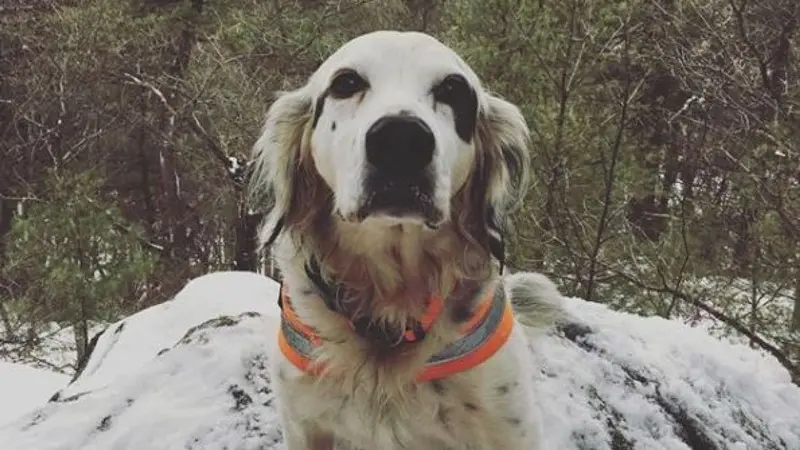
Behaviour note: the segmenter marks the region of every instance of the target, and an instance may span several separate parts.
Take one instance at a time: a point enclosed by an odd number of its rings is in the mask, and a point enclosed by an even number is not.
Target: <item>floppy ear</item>
[[[484,203],[484,218],[491,252],[502,264],[504,260],[504,235],[510,225],[510,214],[521,205],[523,197],[527,190],[530,160],[529,149],[529,129],[523,116],[518,107],[498,97],[487,95],[486,100],[478,115],[477,134],[479,149],[479,174],[484,179],[480,181],[481,189],[485,189],[481,196]]]
[[[268,110],[261,135],[254,146],[252,154],[253,169],[249,182],[249,202],[256,207],[265,206],[269,211],[266,216],[259,237],[261,245],[270,246],[285,227],[296,219],[297,201],[298,191],[302,190],[303,160],[308,157],[308,127],[312,112],[312,101],[303,88],[294,91],[279,93],[277,99]]]

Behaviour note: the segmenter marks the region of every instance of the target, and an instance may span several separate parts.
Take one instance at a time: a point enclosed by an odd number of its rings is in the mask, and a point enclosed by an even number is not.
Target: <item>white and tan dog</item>
[[[271,249],[283,276],[281,358],[273,364],[273,379],[287,450],[540,450],[527,328],[544,326],[556,315],[559,293],[545,277],[531,273],[499,277],[503,256],[503,237],[509,213],[524,193],[528,167],[528,128],[517,106],[487,93],[469,66],[447,46],[423,33],[380,31],[354,38],[329,57],[299,90],[282,93],[269,109],[262,135],[255,146],[251,199],[272,205],[260,237]]]

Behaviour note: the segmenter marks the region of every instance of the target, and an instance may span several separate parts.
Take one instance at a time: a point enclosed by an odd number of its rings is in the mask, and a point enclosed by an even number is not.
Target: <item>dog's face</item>
[[[449,217],[451,196],[463,186],[474,163],[479,84],[476,76],[456,54],[432,37],[417,33],[378,33],[359,37],[348,43],[328,59],[312,77],[306,89],[315,100],[310,144],[313,159],[317,169],[333,193],[335,212],[349,222],[388,218],[390,222],[419,222],[429,227],[436,228]]]
[[[370,227],[388,227],[400,223],[435,229],[452,220],[477,220],[499,226],[510,202],[518,194],[527,170],[527,126],[517,107],[484,91],[477,76],[457,54],[436,39],[422,33],[382,31],[360,36],[345,44],[319,67],[302,89],[282,94],[269,110],[264,131],[255,148],[256,168],[251,182],[256,191],[269,186],[275,202],[272,212],[273,225],[289,227],[308,218],[306,213],[326,208],[320,202],[328,202],[326,213],[347,222]],[[315,177],[323,181],[325,186],[318,186]]]

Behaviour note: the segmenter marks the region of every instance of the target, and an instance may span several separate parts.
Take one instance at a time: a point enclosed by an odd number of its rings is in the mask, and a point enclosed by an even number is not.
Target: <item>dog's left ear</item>
[[[498,97],[487,94],[486,99],[479,111],[476,133],[478,147],[478,155],[483,193],[484,213],[491,252],[502,263],[504,259],[504,235],[510,225],[510,214],[520,206],[528,185],[530,157],[529,152],[530,132],[524,117],[518,107]]]

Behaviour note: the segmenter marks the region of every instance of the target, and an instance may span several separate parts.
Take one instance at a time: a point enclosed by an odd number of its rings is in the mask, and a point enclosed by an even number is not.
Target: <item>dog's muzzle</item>
[[[431,165],[436,145],[435,138],[429,126],[419,118],[408,115],[394,115],[381,117],[368,130],[366,136],[366,154],[369,169],[364,187],[365,195],[357,216],[362,220],[373,214],[382,214],[395,217],[418,217],[430,226],[438,224],[441,220],[442,213],[435,206],[432,196],[434,187],[432,182]]]

